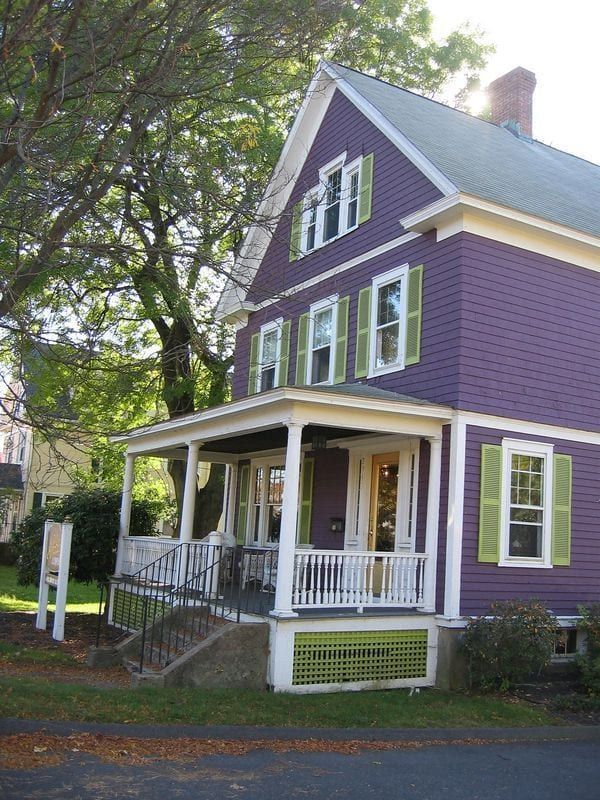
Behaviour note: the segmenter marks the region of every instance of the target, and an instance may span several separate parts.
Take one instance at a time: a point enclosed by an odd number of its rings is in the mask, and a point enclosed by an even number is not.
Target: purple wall
[[[469,234],[461,234],[463,259],[462,270],[460,380],[459,407],[505,416],[591,430],[600,430],[600,326],[597,321],[600,304],[600,275],[592,271]]]
[[[492,600],[537,598],[545,602],[554,613],[566,615],[577,614],[577,604],[600,601],[600,529],[598,524],[600,505],[600,446],[548,439],[533,436],[519,437],[512,433],[469,427],[467,431],[467,448],[463,540],[461,601],[461,613],[467,615],[486,613]],[[572,528],[571,535],[571,565],[567,567],[554,567],[550,569],[535,569],[503,567],[477,562],[479,506],[480,455],[482,443],[499,444],[504,437],[553,442],[555,452],[569,454],[573,460]]]
[[[316,451],[310,454],[315,458],[315,467],[313,487],[313,496],[311,538],[311,542],[316,549],[343,549],[344,543],[344,533],[330,533],[329,528],[330,517],[335,517],[345,519],[346,513],[346,495],[348,475],[348,450],[332,448]]]
[[[248,300],[255,301],[278,295],[282,291],[402,234],[399,218],[441,197],[441,193],[431,183],[352,103],[336,90],[319,131],[315,139],[292,192],[288,206],[280,221],[249,293]],[[307,191],[318,185],[318,170],[346,150],[348,163],[360,156],[374,152],[373,202],[371,219],[353,231],[291,264],[288,258],[290,238],[291,208]]]
[[[413,266],[424,263],[423,326],[420,363],[409,367],[402,371],[378,377],[369,381],[371,385],[451,405],[456,404],[458,397],[458,374],[460,307],[460,242],[456,236],[437,245],[433,234],[428,234],[322,282],[251,315],[248,325],[237,333],[233,393],[234,398],[245,396],[247,392],[250,337],[265,323],[279,317],[292,320],[289,383],[293,385],[295,376],[297,331],[299,315],[307,311],[312,303],[336,293],[342,296],[350,295],[347,381],[353,383],[355,354],[358,294],[360,289],[370,284],[373,276],[405,263]]]

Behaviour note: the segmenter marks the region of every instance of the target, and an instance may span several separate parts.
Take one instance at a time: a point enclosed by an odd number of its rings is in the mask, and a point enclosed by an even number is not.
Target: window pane
[[[312,367],[311,372],[311,384],[322,383],[329,381],[330,357],[331,348],[329,346],[313,351]]]
[[[282,504],[285,468],[282,466],[273,466],[269,468],[268,504]]]
[[[515,523],[510,523],[509,556],[536,558],[541,558],[542,554],[542,530],[541,526]]]
[[[267,332],[263,336],[263,343],[261,363],[266,364],[274,363],[276,361],[278,333],[277,330],[272,330]]]
[[[358,172],[354,172],[349,179],[349,194],[347,218],[347,227],[350,228],[354,227],[357,223],[358,197],[358,179],[359,175]]]
[[[511,522],[525,522],[539,524],[541,525],[543,512],[540,510],[525,508],[516,508],[511,508],[510,516]]]
[[[255,483],[254,500],[254,504],[260,504],[262,495],[262,488],[263,472],[262,467],[258,467],[256,471]]]
[[[275,387],[275,367],[269,367],[267,368],[263,368],[261,374],[261,390],[264,391]]]
[[[378,326],[386,324],[400,319],[401,307],[401,282],[399,281],[384,286],[379,289],[378,298],[377,321]]]
[[[313,342],[313,347],[316,348],[329,345],[331,341],[332,325],[332,307],[316,312],[314,319]]]
[[[328,174],[326,188],[326,203],[328,206],[340,201],[341,191],[342,169],[340,168],[329,175]]]
[[[324,241],[328,241],[337,235],[339,230],[339,216],[340,206],[339,208],[339,202],[327,208],[325,212],[325,220]]]
[[[377,340],[376,363],[377,367],[398,363],[398,349],[399,325],[396,323],[381,329],[377,331]]]

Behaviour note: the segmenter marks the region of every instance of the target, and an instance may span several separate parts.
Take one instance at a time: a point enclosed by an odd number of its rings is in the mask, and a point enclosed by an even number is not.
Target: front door
[[[399,467],[399,453],[391,453],[374,455],[372,460],[370,509],[369,520],[368,549],[381,552],[392,552],[397,549],[398,489]]]

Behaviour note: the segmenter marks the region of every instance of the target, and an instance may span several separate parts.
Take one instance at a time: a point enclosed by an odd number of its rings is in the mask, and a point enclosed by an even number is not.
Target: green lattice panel
[[[396,680],[426,677],[427,659],[427,629],[406,631],[369,631],[296,633],[294,641],[293,685],[301,685]]]
[[[141,629],[143,624],[144,602],[144,596],[121,589],[115,589],[113,599],[113,624],[132,631]],[[147,621],[150,622],[159,617],[163,612],[163,602],[152,599],[148,599]]]

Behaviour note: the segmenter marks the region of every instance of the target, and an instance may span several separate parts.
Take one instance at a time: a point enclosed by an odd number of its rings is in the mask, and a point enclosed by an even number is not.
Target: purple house
[[[459,634],[469,616],[485,613],[494,599],[539,598],[567,632],[575,625],[578,604],[600,601],[600,167],[531,139],[532,73],[519,67],[491,84],[492,122],[484,121],[339,65],[322,62],[309,88],[219,307],[219,315],[237,328],[233,400],[225,405],[118,437],[128,445],[125,489],[130,486],[136,454],[186,458],[188,469],[181,528],[181,542],[191,542],[198,461],[226,463],[228,480],[222,530],[237,542],[235,561],[241,592],[254,585],[270,603],[243,618],[268,624],[269,650],[265,681],[276,690],[303,692],[451,684]],[[127,533],[127,494],[125,490],[120,554],[121,569],[135,547]],[[576,634],[563,637],[562,652],[576,648]]]

